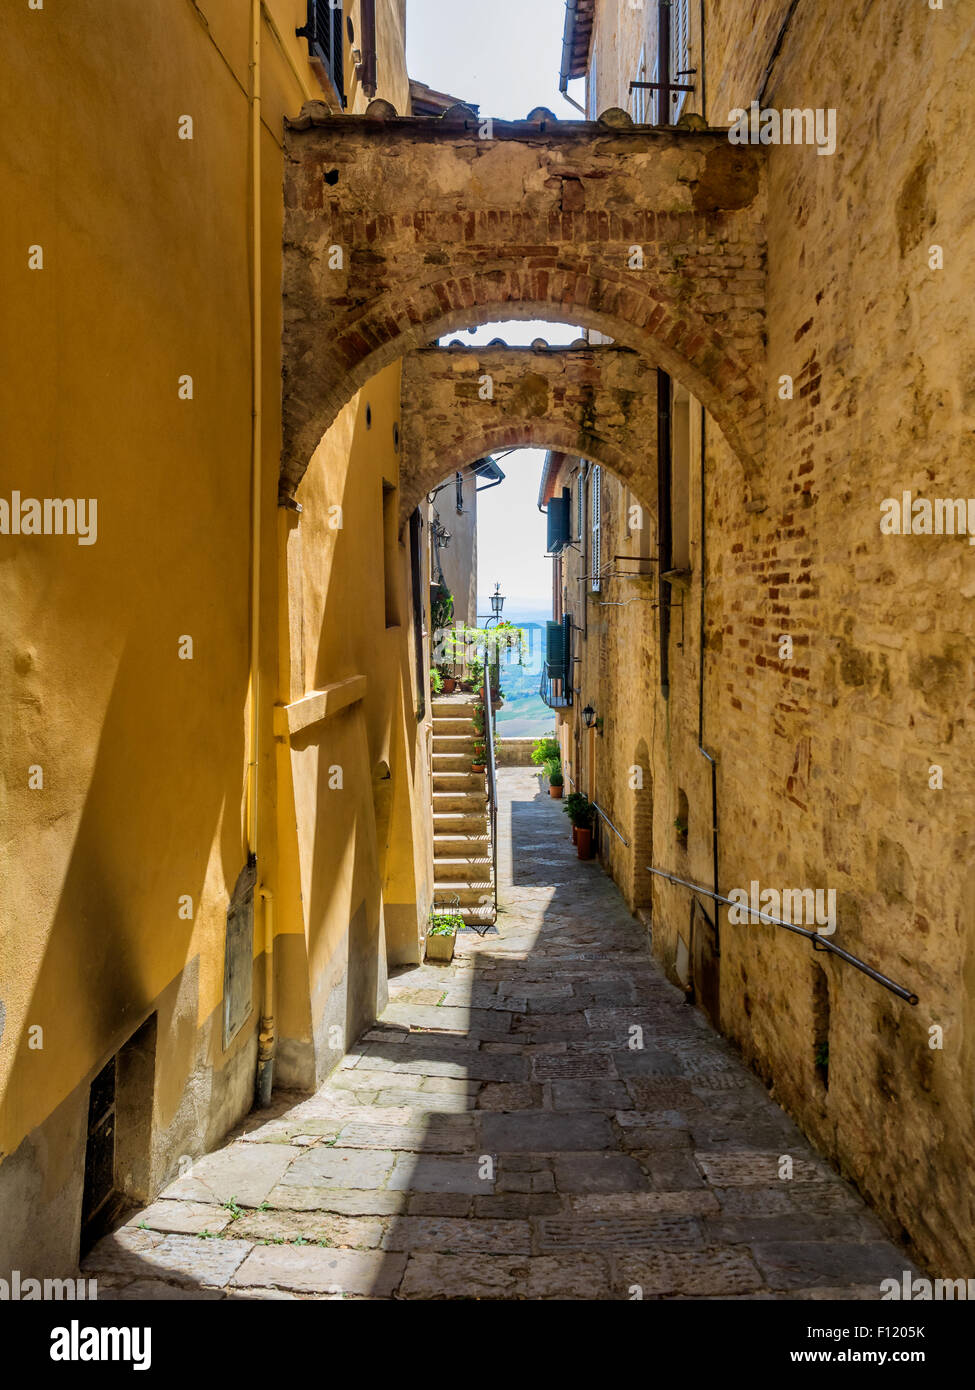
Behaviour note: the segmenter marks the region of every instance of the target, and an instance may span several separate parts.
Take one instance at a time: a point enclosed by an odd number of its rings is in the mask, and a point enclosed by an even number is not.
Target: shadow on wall
[[[245,1112],[250,1090],[231,1085],[216,1111],[199,1109],[200,1088],[186,1094],[192,1074],[236,1058],[246,1037],[224,1055],[220,1047],[221,990],[200,1000],[198,954],[215,934],[222,952],[227,887],[218,886],[216,897],[203,897],[211,858],[217,852],[224,885],[233,885],[244,858],[239,821],[225,810],[238,804],[244,763],[246,659],[235,673],[199,659],[177,663],[176,638],[163,650],[156,625],[130,636],[119,661],[71,853],[15,1055],[6,1102],[14,1122],[29,1130],[21,1149],[30,1161],[15,1172],[19,1150],[0,1166],[0,1188],[13,1181],[17,1203],[2,1202],[6,1212],[18,1212],[17,1230],[5,1217],[4,1240],[26,1268],[44,1260],[48,1274],[74,1260],[80,1227],[89,1084],[157,1007],[164,1018],[166,1045],[155,1067],[153,1185],[163,1181],[171,1153],[199,1145],[201,1126],[209,1147]],[[218,642],[210,624],[200,624],[194,634],[197,656]],[[221,717],[236,687],[238,718]],[[170,1129],[183,1108],[182,1131]],[[192,919],[183,915],[187,898],[192,905]]]

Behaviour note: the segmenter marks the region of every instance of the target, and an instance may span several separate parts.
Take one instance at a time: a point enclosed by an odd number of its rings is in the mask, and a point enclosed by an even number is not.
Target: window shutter
[[[577,540],[581,544],[584,536],[585,522],[585,476],[581,467],[577,475]]]
[[[549,620],[546,624],[546,674],[550,680],[562,680],[565,676],[565,662],[564,619],[562,623]]]
[[[296,31],[297,36],[306,37],[312,61],[322,64],[344,107],[345,103],[344,74],[343,35],[344,18],[342,5],[333,8],[329,0],[308,0],[306,25]]]
[[[591,479],[592,515],[591,572],[592,578],[592,591],[597,592],[600,588],[601,552],[601,469],[598,465],[593,468]]]
[[[570,528],[570,495],[568,489],[564,489],[562,498],[552,498],[547,505],[547,549],[549,554],[558,554],[571,541]]]
[[[691,83],[687,73],[691,65],[689,57],[689,0],[672,0],[671,7],[671,80],[681,85]],[[671,119],[674,123],[679,119],[688,93],[675,93]]]

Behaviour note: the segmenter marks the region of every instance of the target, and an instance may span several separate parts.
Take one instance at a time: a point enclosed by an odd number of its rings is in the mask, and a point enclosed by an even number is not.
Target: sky
[[[523,120],[535,106],[546,106],[562,119],[583,119],[558,91],[565,0],[407,0],[407,58],[410,77],[479,107],[481,115]],[[510,617],[537,618],[539,610],[551,611],[551,561],[545,558],[546,520],[536,507],[544,450],[528,449],[497,457],[506,482],[478,495],[478,613],[490,612],[488,597],[498,580],[507,599],[504,611]],[[553,344],[570,342],[582,334],[578,326],[522,322],[485,325],[474,333],[456,332],[442,340],[484,345],[497,336],[514,345],[527,345],[540,336]],[[581,102],[583,82],[572,83],[572,95]]]

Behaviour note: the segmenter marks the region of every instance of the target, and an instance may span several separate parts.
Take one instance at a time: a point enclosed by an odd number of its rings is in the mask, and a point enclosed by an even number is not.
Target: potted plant
[[[549,779],[549,790],[551,798],[561,799],[563,795],[564,779],[560,761],[556,759],[551,759],[544,765]]]
[[[483,774],[486,770],[486,745],[483,740],[474,742],[473,749],[473,758],[471,770],[473,774]]]
[[[443,694],[451,694],[455,690],[456,684],[456,680],[451,669],[447,663],[442,663],[435,669],[441,678]]]
[[[584,794],[577,792],[572,792],[565,799],[564,809],[574,829],[578,858],[583,859],[591,859],[592,847],[591,841],[594,812],[592,804]]]
[[[436,668],[430,671],[430,683],[432,694],[436,696],[440,694],[443,690],[443,679],[440,673]]]
[[[476,692],[481,689],[483,682],[483,663],[476,659],[470,662],[467,671],[467,675],[462,683],[465,691],[472,692]]]
[[[463,927],[463,918],[453,913],[431,913],[427,932],[425,954],[427,959],[449,962],[453,957],[457,930]]]
[[[552,736],[547,736],[536,741],[531,754],[531,762],[537,766],[543,767],[553,760],[560,762],[560,749],[557,739]]]

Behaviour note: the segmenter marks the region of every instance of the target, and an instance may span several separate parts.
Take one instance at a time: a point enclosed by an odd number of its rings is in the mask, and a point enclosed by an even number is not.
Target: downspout
[[[250,643],[247,807],[246,828],[249,863],[256,865],[257,879],[254,896],[255,933],[261,932],[264,950],[264,990],[259,1030],[256,1087],[257,1102],[261,1107],[270,1104],[274,1048],[273,995],[273,908],[270,892],[261,885],[259,775],[261,695],[260,648],[262,529],[262,360],[261,191],[261,64],[262,0],[251,0],[251,75],[250,110],[251,168],[252,409],[251,452],[251,620]]]
[[[706,572],[707,558],[706,533],[706,410],[702,404],[701,411],[700,484],[700,571],[699,658],[699,732],[698,750],[710,764],[711,784],[712,854],[713,891],[715,895],[715,954],[720,957],[720,917],[718,871],[718,817],[716,775],[716,760],[704,747],[705,610]]]
[[[578,0],[567,0],[566,8],[567,12],[563,37],[559,90],[564,99],[584,116],[588,120],[588,112],[583,106],[568,94],[567,89],[569,78],[569,69],[571,65],[571,43],[569,37],[571,26],[570,20],[574,20],[577,9]]]

